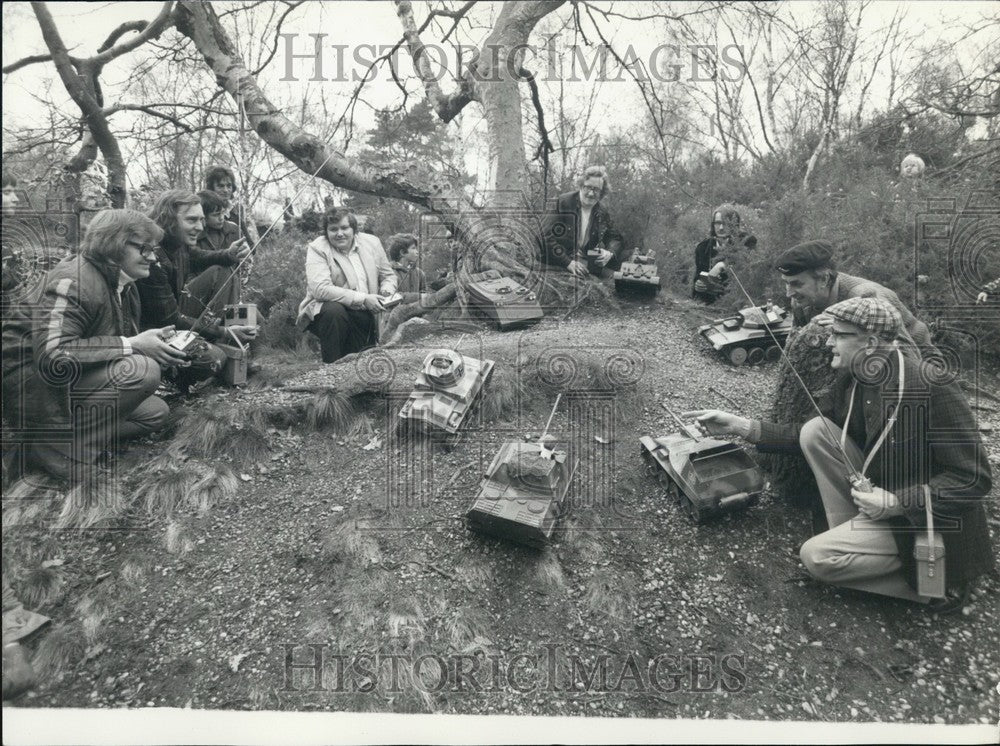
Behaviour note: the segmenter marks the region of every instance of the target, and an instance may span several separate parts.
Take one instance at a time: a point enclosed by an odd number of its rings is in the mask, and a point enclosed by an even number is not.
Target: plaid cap
[[[889,337],[895,337],[902,326],[902,320],[897,310],[887,301],[874,297],[853,297],[837,303],[825,309],[824,313],[833,318],[857,326],[866,331]]]

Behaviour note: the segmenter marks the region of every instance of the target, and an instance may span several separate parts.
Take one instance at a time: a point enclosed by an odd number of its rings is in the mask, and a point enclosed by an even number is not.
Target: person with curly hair
[[[614,226],[610,214],[602,201],[610,192],[611,187],[606,170],[600,166],[588,166],[578,180],[578,190],[559,195],[553,210],[546,215],[542,227],[541,246],[541,259],[545,264],[564,268],[577,277],[586,277],[590,274],[607,279],[621,266],[625,249],[622,235]]]

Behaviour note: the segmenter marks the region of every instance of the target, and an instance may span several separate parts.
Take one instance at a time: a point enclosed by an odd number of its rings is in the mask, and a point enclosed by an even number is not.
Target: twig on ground
[[[722,398],[735,407],[739,408],[741,406],[731,398],[725,394],[712,386],[708,386],[709,391],[717,395]]]
[[[447,579],[458,582],[460,578],[432,563],[427,563],[417,560],[409,560],[402,564],[406,564],[417,565],[426,569],[433,571]]]

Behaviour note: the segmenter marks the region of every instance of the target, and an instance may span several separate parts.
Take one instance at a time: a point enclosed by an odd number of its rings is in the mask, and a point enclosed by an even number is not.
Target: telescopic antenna
[[[868,485],[869,489],[864,491],[870,491],[870,482],[853,465],[850,458],[845,450],[841,445],[839,438],[835,437],[829,426],[827,419],[823,414],[802,378],[769,325],[765,322],[764,327],[778,348],[781,356],[792,372],[811,405],[819,417],[829,439],[833,442],[844,458],[844,462],[848,469],[848,477],[852,484],[861,485]],[[743,294],[752,306],[756,307],[756,303],[750,295],[733,269],[727,266],[727,272],[733,277]]]
[[[540,435],[539,441],[540,443],[544,441],[545,436],[546,436],[552,420],[560,402],[562,394],[560,392],[557,396],[547,421],[541,436]]]

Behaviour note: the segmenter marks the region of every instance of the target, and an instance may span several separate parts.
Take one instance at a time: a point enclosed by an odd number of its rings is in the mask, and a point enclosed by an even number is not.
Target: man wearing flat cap
[[[812,414],[812,406],[799,381],[800,375],[811,392],[826,390],[833,384],[834,377],[830,364],[830,353],[826,343],[829,335],[828,318],[820,313],[837,302],[854,297],[878,297],[891,304],[901,317],[904,328],[900,336],[905,352],[915,358],[921,357],[921,347],[932,350],[930,333],[926,325],[914,317],[892,290],[872,281],[837,271],[832,244],[821,240],[812,240],[786,249],[774,260],[774,266],[781,274],[791,305],[795,328],[785,345],[785,354],[799,376],[787,366],[781,366],[769,418],[779,422],[796,422]],[[802,456],[764,456],[762,465],[771,472],[776,491],[792,502],[812,509],[814,531],[818,533],[827,528],[816,484]]]
[[[741,435],[764,452],[802,452],[815,478],[830,529],[804,542],[799,558],[811,576],[826,583],[914,601],[931,602],[916,592],[915,538],[927,531],[927,500],[944,542],[946,598],[932,600],[937,611],[961,608],[974,578],[993,569],[994,560],[983,502],[991,487],[990,467],[973,415],[957,383],[945,374],[930,373],[915,359],[901,353],[899,342],[902,320],[894,306],[881,298],[846,299],[825,309],[830,321],[831,368],[838,374],[834,388],[817,402],[822,413],[803,422],[783,424],[752,420],[717,410],[689,412],[705,435]],[[871,485],[856,483],[860,473]]]

